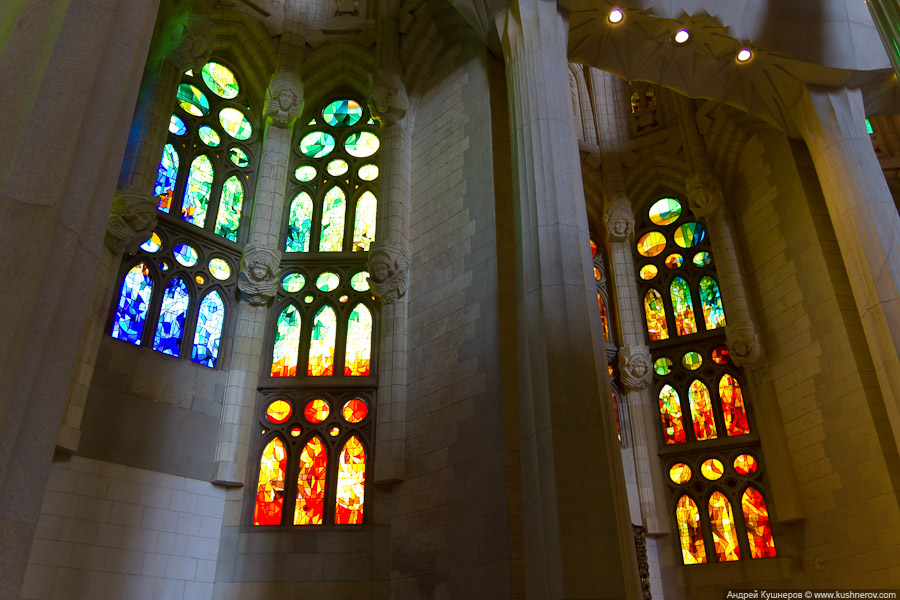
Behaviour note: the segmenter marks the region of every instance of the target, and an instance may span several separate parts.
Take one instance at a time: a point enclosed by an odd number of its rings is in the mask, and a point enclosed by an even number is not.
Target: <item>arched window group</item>
[[[625,404],[620,403],[621,398],[619,377],[617,363],[618,350],[613,327],[614,321],[611,316],[609,291],[607,285],[605,253],[600,248],[591,238],[590,243],[593,262],[593,270],[597,293],[597,298],[601,321],[602,331],[608,365],[608,371],[611,387],[611,398],[616,420],[617,437],[620,445],[625,446],[626,442],[623,425],[625,414]]]

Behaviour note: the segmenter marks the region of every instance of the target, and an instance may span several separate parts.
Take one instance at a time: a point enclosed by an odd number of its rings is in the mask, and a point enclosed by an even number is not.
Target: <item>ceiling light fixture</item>
[[[682,29],[675,33],[674,40],[677,44],[684,44],[689,40],[691,36],[690,32],[686,29]]]
[[[624,14],[622,10],[618,8],[614,8],[616,9],[611,10],[608,17],[609,22],[613,24],[617,24],[624,20]]]
[[[748,62],[752,57],[752,52],[748,49],[743,47],[738,53],[736,57],[737,62],[744,63]]]

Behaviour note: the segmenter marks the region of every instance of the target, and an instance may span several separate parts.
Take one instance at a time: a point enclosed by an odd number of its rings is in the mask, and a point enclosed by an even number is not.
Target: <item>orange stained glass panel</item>
[[[665,441],[666,444],[686,443],[686,435],[684,429],[680,399],[674,388],[669,385],[664,385],[659,394],[659,404]]]
[[[328,403],[321,399],[316,399],[308,402],[304,410],[304,414],[307,420],[312,423],[321,423],[327,418],[330,413],[330,409]]]
[[[366,418],[368,409],[366,403],[360,399],[351,399],[344,404],[342,411],[343,418],[348,422],[353,424],[361,422],[362,420]]]
[[[690,481],[692,474],[690,467],[684,463],[677,463],[671,467],[669,473],[670,479],[677,484],[682,484]]]
[[[712,458],[704,461],[701,466],[701,473],[707,480],[714,481],[720,479],[724,472],[724,466],[718,459]]]
[[[610,342],[609,331],[608,317],[605,303],[600,293],[598,291],[597,295],[601,318],[602,327],[603,329],[604,341]]]
[[[685,494],[679,500],[676,507],[676,515],[683,560],[684,564],[693,564],[706,563],[707,559],[705,547],[701,530],[699,511],[694,501]]]
[[[359,440],[353,435],[346,443],[340,454],[338,462],[338,473],[336,498],[335,524],[361,524],[363,515],[365,476],[366,459],[364,448]]]
[[[731,436],[749,434],[750,430],[740,386],[737,380],[731,375],[726,373],[720,380],[719,385],[719,395],[721,400],[727,435]]]
[[[663,301],[660,293],[656,290],[651,288],[646,293],[644,297],[644,306],[647,324],[648,334],[650,341],[664,340],[669,338],[668,329]]]
[[[264,449],[260,461],[260,467],[253,523],[255,525],[280,525],[282,517],[284,490],[284,484],[287,458],[284,444],[280,438],[274,437]]]
[[[734,468],[737,473],[744,476],[751,475],[756,472],[758,465],[756,460],[752,455],[746,454],[742,454],[734,459]]]
[[[698,380],[694,380],[691,384],[689,390],[690,405],[694,431],[697,440],[702,440],[715,439],[717,436],[716,426],[713,413],[711,400],[707,386]]]
[[[596,257],[598,251],[598,247],[596,243],[592,240],[590,240],[591,253],[592,257]]]
[[[727,499],[722,493],[717,491],[712,494],[709,503],[709,513],[716,555],[719,562],[737,561],[741,558],[731,505]]]
[[[300,455],[298,484],[293,525],[317,525],[323,522],[325,491],[325,485],[327,466],[327,453],[324,445],[318,437],[313,437],[305,445]]]
[[[763,498],[759,491],[749,486],[742,496],[742,508],[747,529],[749,545],[752,559],[761,558],[776,557],[776,552],[767,508]]]
[[[642,236],[637,243],[638,252],[643,256],[648,257],[653,257],[658,255],[663,252],[667,244],[667,240],[662,233],[656,231],[652,231]]]
[[[292,411],[290,404],[283,400],[276,400],[269,405],[266,411],[266,416],[268,420],[274,424],[281,424],[288,420]]]

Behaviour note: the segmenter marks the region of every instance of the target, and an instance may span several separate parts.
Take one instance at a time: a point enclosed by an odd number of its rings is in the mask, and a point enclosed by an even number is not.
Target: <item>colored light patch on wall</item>
[[[359,303],[349,315],[347,334],[344,376],[364,376],[370,374],[370,363],[372,328],[372,315],[365,305]]]
[[[677,254],[672,254],[665,258],[665,263],[666,267],[670,269],[676,269],[682,266],[683,262],[683,255]]]
[[[332,291],[338,287],[340,283],[340,277],[334,272],[327,271],[322,273],[317,277],[316,286],[320,291],[327,292]]]
[[[606,305],[602,296],[598,291],[597,295],[603,333],[604,341],[609,342],[610,340],[608,319]]]
[[[723,345],[715,348],[712,352],[711,356],[713,361],[717,364],[722,365],[726,364],[730,362],[729,352],[728,351],[727,346]]]
[[[665,376],[670,374],[674,364],[672,360],[667,357],[662,357],[655,360],[654,365],[654,371],[657,375],[661,376]]]
[[[311,226],[313,211],[313,201],[309,194],[305,192],[300,192],[294,199],[291,204],[289,218],[289,223],[285,248],[285,252],[308,252],[310,244]]]
[[[216,147],[220,145],[221,139],[218,133],[209,126],[203,125],[198,130],[198,135],[203,143],[211,147]]]
[[[711,264],[712,260],[710,253],[705,251],[702,251],[695,254],[692,260],[693,264],[698,267],[702,268],[707,266]]]
[[[694,222],[688,222],[678,227],[675,231],[673,238],[675,242],[679,247],[687,249],[695,246],[701,243],[705,238],[705,229],[700,223]]]
[[[246,140],[250,138],[254,132],[251,124],[244,114],[239,110],[229,107],[222,109],[219,113],[219,121],[225,132],[233,138],[239,140]]]
[[[707,562],[707,558],[701,528],[699,511],[693,500],[685,494],[679,500],[676,507],[676,516],[682,553],[683,564],[698,564]]]
[[[189,114],[196,117],[204,116],[209,113],[210,104],[204,94],[196,87],[190,84],[183,83],[177,89],[176,96],[179,106]]]
[[[701,473],[707,480],[714,481],[720,479],[724,472],[724,466],[720,460],[712,458],[704,461],[701,466]]]
[[[230,278],[231,274],[231,268],[228,262],[221,258],[214,258],[209,261],[208,267],[211,275],[217,280],[224,281]]]
[[[370,274],[366,271],[361,271],[351,276],[350,285],[355,291],[362,292],[368,291],[370,288],[368,280]]]
[[[760,492],[752,487],[748,487],[742,497],[742,509],[746,526],[752,559],[776,557],[776,551],[766,504]]]
[[[658,268],[654,265],[649,264],[641,267],[639,275],[642,279],[647,281],[651,280],[657,276],[658,272]]]
[[[161,249],[162,243],[160,236],[154,231],[151,235],[149,239],[139,247],[146,252],[151,253],[155,253]]]
[[[377,166],[373,164],[367,164],[360,167],[358,171],[358,176],[364,181],[373,181],[377,178],[379,174],[379,170]]]
[[[316,168],[310,165],[304,165],[296,168],[294,175],[297,180],[301,182],[308,182],[313,180],[317,177],[317,172]]]
[[[219,293],[212,290],[201,302],[198,312],[197,325],[194,336],[191,360],[196,363],[215,369],[225,315],[225,305]]]
[[[284,486],[287,458],[285,447],[281,439],[276,437],[272,439],[263,451],[260,460],[260,469],[255,503],[253,525],[280,525],[282,518],[284,491]]]
[[[333,309],[327,305],[323,305],[315,316],[310,340],[307,376],[332,376],[334,367],[335,345],[337,325],[336,317]]]
[[[712,494],[709,503],[709,513],[715,550],[719,562],[735,561],[740,560],[740,553],[733,515],[730,503],[722,493],[717,491]]]
[[[737,380],[731,375],[726,373],[721,378],[719,384],[719,394],[723,411],[727,436],[750,434],[750,429],[740,386]]]
[[[340,454],[338,464],[338,475],[336,497],[335,524],[361,524],[363,519],[366,457],[364,448],[359,440],[353,435],[346,443]]]
[[[339,176],[344,174],[348,171],[349,167],[348,163],[341,159],[336,159],[329,162],[326,169],[329,175],[335,176]]]
[[[299,145],[301,153],[311,158],[321,158],[331,153],[335,146],[335,140],[333,136],[325,132],[317,131],[308,134],[302,138]]]
[[[717,433],[710,395],[707,386],[698,380],[694,380],[691,384],[689,390],[689,395],[691,414],[693,425],[694,433],[697,440],[716,439]]]
[[[301,318],[299,312],[295,306],[289,304],[281,312],[276,323],[276,336],[273,351],[273,361],[270,373],[271,377],[284,377],[295,376],[297,371],[301,326]]]
[[[664,385],[659,394],[659,406],[663,429],[665,444],[671,444],[684,443],[686,439],[682,415],[682,410],[679,396],[676,390],[669,385]]]
[[[682,364],[686,369],[691,370],[696,370],[700,368],[702,364],[702,358],[699,353],[693,351],[689,351],[683,355],[682,360]]]
[[[735,470],[739,475],[748,476],[753,474],[757,471],[758,465],[756,460],[752,455],[746,454],[742,454],[734,459],[733,465]]]
[[[709,330],[726,326],[726,320],[721,297],[719,287],[714,279],[708,276],[704,276],[699,283],[699,291],[706,329]]]
[[[676,331],[679,336],[696,333],[697,327],[692,305],[690,290],[686,281],[680,277],[676,277],[673,281],[670,287],[670,293],[675,319]]]
[[[173,114],[170,119],[169,127],[168,128],[171,133],[179,136],[183,135],[187,133],[187,127],[182,119],[177,116]]]
[[[356,206],[353,239],[353,251],[368,251],[375,237],[376,221],[377,201],[375,196],[371,191],[366,191],[361,196],[357,202]]]
[[[322,112],[322,117],[327,124],[334,127],[349,127],[354,125],[361,119],[362,113],[362,107],[357,101],[350,99],[343,99],[332,102],[325,106]]]
[[[293,273],[284,277],[282,281],[282,286],[284,290],[290,293],[295,293],[300,291],[305,286],[305,279],[303,275],[299,273]]]
[[[651,288],[645,293],[644,300],[644,307],[649,339],[652,341],[669,339],[668,327],[666,319],[665,310],[661,296],[657,290]]]
[[[346,205],[345,192],[335,185],[326,194],[324,199],[319,246],[319,252],[338,252],[343,249],[343,245]]]
[[[186,186],[182,207],[182,219],[201,228],[204,226],[209,198],[214,177],[214,168],[209,158],[205,155],[200,155],[192,161]]]
[[[649,257],[654,257],[662,253],[667,244],[667,240],[663,234],[657,231],[652,231],[641,236],[637,243],[637,250],[642,256]]]
[[[186,267],[194,266],[198,261],[199,257],[197,252],[191,245],[183,244],[177,244],[173,249],[173,255],[178,263]]]
[[[327,402],[321,399],[316,399],[307,403],[304,410],[304,416],[309,422],[314,424],[323,422],[330,415],[330,408]]]
[[[190,298],[186,283],[180,278],[176,278],[167,287],[163,296],[157,328],[153,344],[153,349],[167,355],[178,356],[184,331],[184,324]]]
[[[230,147],[228,153],[229,151],[229,160],[236,166],[243,168],[249,166],[249,155],[245,151],[240,148],[236,147]]]
[[[158,209],[163,212],[169,213],[171,208],[179,167],[179,156],[173,144],[165,144],[158,170],[157,177],[154,188],[154,194],[158,199]]]
[[[123,280],[115,315],[111,334],[113,338],[140,345],[150,301],[153,285],[148,266],[144,263],[139,263],[130,269]]]
[[[291,404],[284,400],[275,400],[266,408],[266,417],[272,424],[280,424],[285,422],[291,417],[292,409]]]
[[[678,220],[682,212],[682,206],[680,202],[672,198],[662,198],[654,203],[650,208],[648,215],[650,219],[654,224],[662,226],[668,225]]]
[[[379,148],[380,142],[377,136],[369,132],[355,132],[348,136],[344,144],[345,149],[352,157],[363,158],[368,157],[374,154]]]
[[[683,484],[690,481],[692,474],[690,467],[684,463],[677,463],[671,467],[669,473],[670,479],[677,484]]]
[[[225,66],[210,60],[201,70],[201,76],[204,82],[211,91],[218,96],[225,99],[231,99],[237,97],[239,90],[239,85],[233,72]]]
[[[300,454],[297,496],[296,500],[293,523],[295,525],[318,525],[323,523],[327,464],[327,453],[324,445],[320,438],[314,436],[306,444]]]
[[[244,193],[244,186],[236,175],[227,179],[223,184],[215,229],[215,233],[231,241],[236,241],[238,228],[240,223]]]

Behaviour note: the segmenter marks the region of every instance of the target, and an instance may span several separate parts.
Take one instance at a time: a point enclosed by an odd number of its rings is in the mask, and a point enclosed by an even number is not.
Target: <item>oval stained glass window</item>
[[[154,253],[160,250],[162,243],[160,236],[154,231],[151,235],[149,239],[140,246],[141,249],[149,253]]]
[[[205,125],[198,128],[198,135],[203,143],[211,147],[216,147],[220,145],[221,139],[218,133],[209,126]]]
[[[202,228],[204,224],[214,176],[214,168],[208,156],[200,155],[192,161],[185,190],[182,206],[182,219],[192,224]]]
[[[712,263],[712,258],[709,252],[702,251],[695,254],[692,260],[693,264],[698,267],[702,268],[707,266]]]
[[[311,196],[306,192],[300,192],[294,199],[291,204],[289,215],[289,223],[285,248],[285,252],[308,252],[310,243],[311,225],[313,211],[313,202]]]
[[[714,363],[722,365],[729,363],[730,361],[728,350],[727,346],[723,345],[715,348],[712,352],[711,356]]]
[[[368,411],[366,403],[362,400],[357,398],[358,399],[351,399],[344,404],[342,411],[342,416],[348,423],[355,424],[360,422],[366,418]]]
[[[369,191],[365,191],[357,201],[355,212],[355,218],[352,251],[357,252],[368,251],[372,242],[374,241],[375,234],[377,203],[377,198]]]
[[[245,151],[238,147],[232,146],[229,150],[229,160],[236,166],[243,168],[249,166],[249,156]]]
[[[291,405],[287,402],[283,400],[275,400],[274,402],[270,403],[266,410],[266,417],[272,424],[281,424],[285,422],[290,418],[292,411]]]
[[[641,279],[649,281],[656,277],[658,273],[658,269],[655,265],[649,264],[641,267],[639,274]]]
[[[757,470],[757,461],[752,455],[746,454],[741,454],[735,458],[733,465],[735,470],[739,475],[746,476],[754,474]]]
[[[122,284],[113,324],[111,337],[135,344],[140,345],[150,301],[153,285],[149,269],[145,263],[139,263],[130,269],[125,276]]]
[[[702,242],[705,238],[705,230],[701,224],[697,222],[688,222],[678,227],[675,231],[673,238],[675,242],[679,247],[687,249],[695,246]]]
[[[333,136],[324,132],[316,131],[308,134],[302,138],[299,144],[301,153],[311,158],[321,158],[331,153],[335,146],[335,140]]]
[[[664,376],[668,375],[671,373],[673,365],[673,361],[667,357],[662,357],[654,360],[654,371],[657,375]]]
[[[352,156],[359,158],[367,157],[373,155],[379,148],[380,142],[377,136],[369,132],[356,132],[349,135],[344,144],[345,150]]]
[[[241,217],[244,194],[244,187],[237,175],[233,175],[224,182],[222,189],[214,233],[234,242],[236,241]]]
[[[340,283],[340,277],[335,273],[326,271],[320,274],[317,278],[316,283],[316,287],[323,292],[330,292],[337,288]]]
[[[683,484],[690,481],[692,474],[690,467],[684,463],[677,463],[671,467],[669,473],[670,479],[677,484]]]
[[[307,182],[311,181],[316,178],[317,174],[317,170],[313,166],[309,165],[304,165],[296,168],[294,175],[297,180],[301,182]]]
[[[194,266],[198,261],[198,253],[192,246],[185,244],[177,244],[173,250],[173,254],[177,262],[186,267]]]
[[[667,242],[666,237],[661,233],[656,231],[652,231],[643,235],[637,243],[637,250],[642,256],[649,257],[653,257],[662,253],[666,246]]]
[[[211,275],[217,280],[224,281],[230,278],[231,274],[231,268],[228,262],[221,258],[214,258],[210,260],[208,267]]]
[[[315,399],[309,402],[308,402],[304,410],[304,417],[311,423],[320,423],[327,419],[330,413],[330,408],[327,402],[322,399]]]
[[[299,273],[291,273],[282,279],[282,286],[284,290],[290,293],[295,293],[300,291],[305,284],[305,279],[303,275]]]
[[[198,320],[195,332],[191,358],[193,362],[215,369],[220,340],[223,328],[225,313],[224,303],[218,292],[212,291],[202,300],[198,312]]]
[[[704,461],[701,466],[701,473],[707,480],[714,481],[720,479],[724,472],[724,467],[721,461],[715,458],[711,458]]]
[[[239,92],[239,85],[232,71],[223,65],[210,61],[201,69],[201,76],[204,82],[213,93],[224,99],[231,99],[236,97]]]
[[[334,127],[349,127],[355,125],[360,119],[362,115],[362,107],[357,101],[350,99],[342,99],[330,103],[322,110],[322,117],[327,124]]]
[[[649,210],[649,218],[654,224],[662,226],[668,225],[677,221],[681,214],[682,210],[682,206],[680,202],[672,198],[662,198],[653,204]]]
[[[702,358],[699,353],[694,351],[690,351],[685,353],[682,359],[682,365],[689,370],[695,370],[699,369],[702,364]]]
[[[341,159],[336,159],[329,162],[326,169],[329,174],[333,176],[339,176],[345,174],[349,170],[349,166],[347,162]]]
[[[205,284],[205,277],[201,274],[197,274],[195,277],[195,281],[199,284],[201,285]]]
[[[368,282],[369,274],[367,271],[360,271],[352,276],[350,282],[351,287],[356,291],[361,292],[368,291],[370,286]]]
[[[291,429],[290,434],[292,437],[299,437],[302,432],[301,428],[297,427],[295,427]]]
[[[219,122],[227,134],[238,140],[246,140],[250,138],[253,132],[252,125],[242,112],[236,109],[228,107],[223,109],[219,113]]]
[[[373,164],[367,164],[360,167],[358,171],[358,175],[362,180],[367,181],[372,181],[377,178],[379,174],[379,170],[377,166]]]
[[[683,262],[683,258],[682,255],[676,253],[668,256],[665,260],[665,264],[667,268],[672,269],[676,269],[682,266]]]
[[[182,83],[177,90],[176,97],[180,107],[189,114],[196,117],[208,115],[210,106],[208,101],[204,94],[196,87],[190,84]]]
[[[271,377],[290,377],[295,376],[297,370],[301,328],[301,317],[296,307],[289,303],[282,311],[277,319],[275,341],[273,349],[273,360],[270,372]]]
[[[333,437],[337,437],[340,433],[340,427],[336,426],[332,426],[329,430],[329,434]]]
[[[180,136],[186,134],[187,130],[187,127],[182,119],[177,116],[173,114],[170,119],[170,121],[168,129],[172,134]]]

